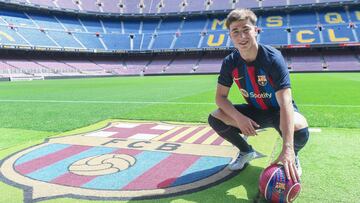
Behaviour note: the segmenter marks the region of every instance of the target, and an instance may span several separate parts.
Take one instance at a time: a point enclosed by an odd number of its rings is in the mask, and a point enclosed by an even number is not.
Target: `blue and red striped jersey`
[[[259,109],[265,110],[276,109],[280,108],[275,96],[275,92],[281,89],[290,88],[290,78],[288,69],[281,52],[270,46],[259,44],[258,54],[254,62],[248,63],[240,56],[240,52],[237,50],[234,51],[224,59],[218,79],[219,84],[229,87],[235,82],[247,103]]]

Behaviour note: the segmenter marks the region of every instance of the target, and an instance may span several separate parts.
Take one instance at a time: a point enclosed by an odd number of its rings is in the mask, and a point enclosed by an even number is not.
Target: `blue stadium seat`
[[[143,25],[142,28],[141,33],[154,33],[154,32],[157,27],[159,23],[159,20],[155,19],[157,20],[144,19],[143,21]]]
[[[85,32],[85,31],[84,27],[83,27],[78,19],[73,17],[63,16],[56,16],[57,19],[70,31]]]
[[[157,31],[161,33],[161,32],[166,33],[171,33],[169,32],[175,33],[179,28],[181,20],[178,18],[166,18],[165,20],[164,18],[160,25],[160,27]]]
[[[88,32],[96,32],[103,33],[104,31],[102,26],[99,20],[98,19],[90,18],[82,18],[80,19],[82,23]]]
[[[209,31],[223,31],[228,29],[226,27],[225,24],[226,17],[224,16],[220,16],[216,18],[211,18],[210,17],[209,22],[206,29]]]
[[[348,26],[347,24],[343,25],[325,25],[322,31],[323,33],[324,43],[338,43],[355,42],[355,40],[354,35],[352,31]]]
[[[27,42],[18,35],[17,35],[15,30],[14,29],[10,29],[8,26],[0,26],[0,44],[9,45],[29,45]]]
[[[360,27],[357,26],[355,29],[355,33],[357,37],[359,43],[360,35]],[[359,56],[360,58],[360,55]]]
[[[292,27],[291,30],[291,40],[290,44],[319,44],[321,43],[320,38],[320,34],[319,30],[314,27],[316,26],[311,26],[313,27]]]
[[[96,35],[92,33],[73,33],[74,36],[88,49],[105,49],[105,48],[100,41],[98,37],[96,37]]]
[[[100,20],[102,21],[105,28],[108,34],[109,33],[121,33],[122,31],[121,24],[120,20],[114,21],[116,20],[105,19]]]
[[[201,47],[210,47],[214,48],[219,47],[227,47],[228,40],[230,40],[229,37],[228,32],[226,31],[210,31],[212,32],[207,32],[207,34],[205,35],[201,45]]]
[[[192,32],[188,33],[180,33],[179,37],[177,39],[174,47],[175,49],[188,48],[197,48],[201,37],[200,32]]]
[[[272,45],[287,45],[288,43],[288,32],[283,28],[263,28],[261,33],[259,37],[260,37],[260,43]]]
[[[113,50],[130,50],[130,38],[128,34],[104,34],[102,38],[108,49]]]
[[[123,21],[124,27],[124,32],[127,33],[135,33],[133,34],[139,33],[140,25],[140,21],[138,20],[125,20],[127,21]]]
[[[165,33],[163,34],[158,34],[155,38],[154,45],[153,43],[152,49],[170,49],[171,44],[174,38],[174,34],[172,33]]]
[[[18,26],[32,27],[36,27],[36,25],[26,16],[24,12],[13,11],[9,10],[0,10],[0,17],[5,20],[8,24],[10,24]]]
[[[148,50],[148,47],[151,41],[153,34],[148,33],[146,34],[141,34],[141,37],[140,50]]]
[[[263,28],[272,28],[287,27],[287,17],[285,13],[281,12],[275,12],[269,13],[269,11],[266,15],[262,15],[261,18],[261,22],[258,23],[260,23],[259,26]]]
[[[49,16],[42,14],[32,13],[28,13],[28,14],[35,22],[39,27],[43,28],[47,28],[60,30],[64,30],[64,29],[58,21],[52,16],[48,15]]]
[[[133,34],[133,40],[132,38],[133,42],[133,49],[131,50],[140,50],[142,39],[144,34]]]
[[[27,28],[19,28],[18,31],[19,35],[20,34],[28,41],[33,45],[36,46],[42,46],[53,47],[57,47],[57,45],[43,32],[37,29]]]
[[[359,9],[355,7],[351,8],[349,10],[351,21],[357,24],[360,24],[360,9]]]
[[[68,32],[60,31],[56,31],[48,30],[47,32],[49,36],[57,42],[61,47],[72,48],[82,48],[82,46],[74,39],[73,35],[66,33]]]
[[[316,15],[317,14],[313,11],[294,11],[296,12],[291,12],[290,17],[290,27],[301,26],[317,25],[318,23]]]
[[[198,32],[203,31],[203,30],[205,27],[207,19],[207,17],[187,17],[185,21],[181,30],[186,31],[194,31]]]
[[[349,20],[345,11],[344,8],[328,8],[318,12],[319,14],[320,19],[320,23],[324,25],[329,24],[337,24],[348,23],[349,21]]]

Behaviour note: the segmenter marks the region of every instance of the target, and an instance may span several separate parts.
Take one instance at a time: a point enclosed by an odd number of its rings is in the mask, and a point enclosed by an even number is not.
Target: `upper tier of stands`
[[[261,8],[272,7],[287,6],[322,3],[330,3],[353,2],[355,0],[343,0],[339,1],[333,0],[14,0],[11,2],[15,2],[23,4],[37,6],[39,5],[55,9],[64,9],[81,12],[95,12],[106,13],[129,14],[146,14],[153,13],[151,14],[168,13],[191,12],[213,11],[224,10],[228,10],[241,7],[242,8]],[[7,0],[0,0],[5,2]]]
[[[4,47],[13,46],[21,47],[87,50],[106,51],[145,51],[177,49],[230,48],[232,44],[225,26],[225,15],[207,16],[200,16],[152,18],[108,18],[86,17],[74,17],[63,15],[42,14],[28,11],[17,11],[0,8],[0,46]],[[334,8],[325,8],[311,11],[273,12],[267,12],[258,16],[259,42],[276,46],[303,45],[350,44],[359,42],[360,32],[360,9],[356,7],[338,7]]]

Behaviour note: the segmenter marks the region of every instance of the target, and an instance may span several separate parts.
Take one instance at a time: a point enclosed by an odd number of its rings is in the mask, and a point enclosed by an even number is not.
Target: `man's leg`
[[[298,112],[294,112],[294,149],[296,156],[300,150],[305,146],[309,138],[308,124],[304,116],[302,115]]]
[[[304,116],[300,114],[301,113],[295,111],[294,114],[294,151],[296,155],[297,155],[300,150],[305,146],[309,138],[308,124]],[[280,130],[280,115],[279,112],[276,116],[275,114],[274,122],[274,126],[275,128],[279,133],[282,137],[282,134]]]
[[[219,135],[223,138],[231,143],[235,146],[242,152],[248,152],[252,151],[252,149],[250,145],[246,142],[240,134],[240,130],[234,126],[225,124],[223,121],[210,114],[208,118],[208,122],[209,124],[214,130]]]
[[[243,169],[246,163],[247,163],[256,157],[256,152],[252,148],[240,134],[241,133],[234,120],[225,114],[221,109],[217,109],[209,115],[208,120],[210,126],[222,137],[237,147],[240,151],[237,157],[233,162],[229,164],[229,170],[238,170]],[[256,113],[252,113],[252,110],[246,105],[234,105],[237,110],[245,115],[256,115]]]
[[[299,113],[300,112],[295,111],[294,114],[294,151],[296,156],[295,160],[298,173],[300,177],[302,173],[302,170],[298,156],[298,152],[305,146],[309,138],[308,124],[304,116]],[[276,130],[280,133],[281,136],[280,125],[280,116],[279,114],[275,120],[275,126]]]

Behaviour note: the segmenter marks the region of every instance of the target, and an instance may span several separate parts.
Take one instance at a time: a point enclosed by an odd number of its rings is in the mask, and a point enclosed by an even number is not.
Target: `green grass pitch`
[[[87,126],[108,119],[124,119],[193,122],[205,123],[209,113],[216,108],[214,97],[217,80],[217,75],[199,75],[197,76],[167,76],[78,79],[36,81],[26,82],[0,82],[0,89],[0,159],[20,149],[41,142],[44,138]],[[300,110],[308,120],[310,127],[320,128],[321,132],[312,133],[308,146],[300,153],[303,169],[303,175],[302,180],[303,190],[296,202],[357,202],[360,195],[360,180],[356,175],[360,169],[360,152],[357,148],[360,144],[360,73],[313,73],[311,74],[291,74],[293,96]],[[253,164],[242,173],[230,180],[212,188],[192,194],[156,200],[156,202],[203,202],[204,198],[208,202],[245,202],[252,201],[257,190],[257,183],[250,183],[258,177],[249,180],[248,188],[237,184],[238,180],[261,170]],[[0,202],[22,202],[22,191],[0,182]],[[244,102],[235,85],[230,92],[231,101],[240,103]],[[48,202],[74,202],[73,199],[48,200]],[[278,139],[277,151],[280,145],[280,138]],[[84,200],[75,200],[79,202],[88,202]],[[155,202],[153,201],[135,201],[139,202]]]

